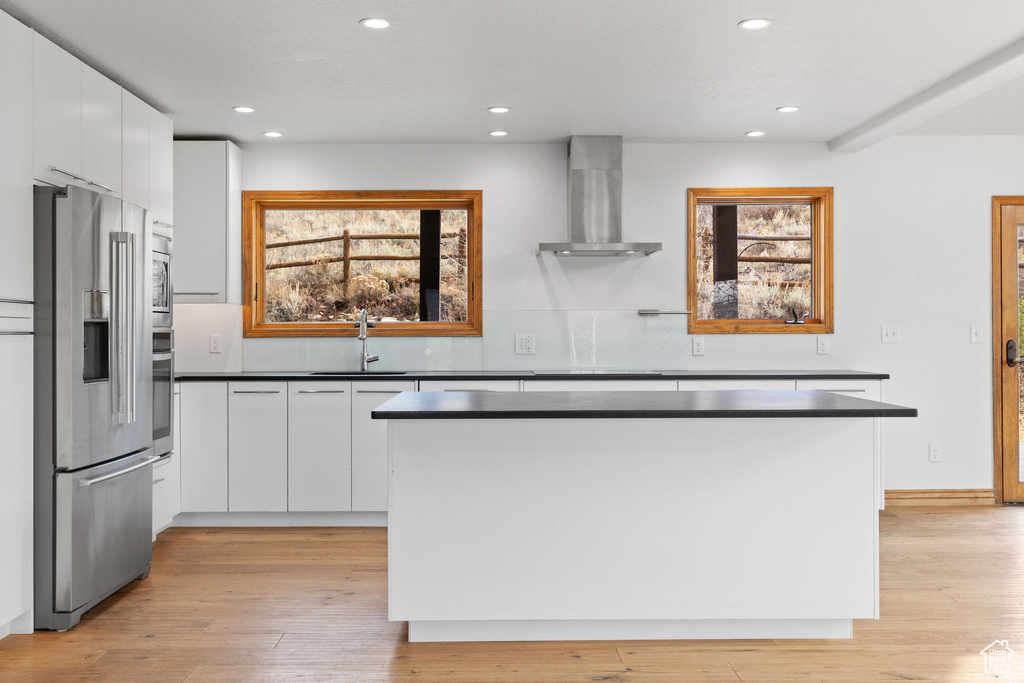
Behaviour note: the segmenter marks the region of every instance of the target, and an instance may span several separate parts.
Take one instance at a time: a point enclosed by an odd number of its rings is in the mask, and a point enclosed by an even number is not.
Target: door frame
[[[994,487],[996,504],[1007,502],[1024,502],[1024,485],[1019,482],[1019,475],[1011,478],[1010,473],[1019,472],[1019,411],[1017,400],[1009,404],[1010,390],[1004,386],[1009,374],[1006,363],[1004,345],[1008,328],[1016,328],[1018,319],[1017,290],[1015,283],[1011,305],[1006,305],[1003,283],[1007,268],[1012,268],[1014,280],[1016,284],[1018,264],[1016,229],[1011,249],[1006,248],[1002,227],[1004,207],[1021,207],[1020,225],[1024,221],[1024,196],[994,196],[992,206],[992,356],[994,451]],[[1011,445],[1003,442],[1009,431],[1015,436]],[[1013,405],[1012,420],[1003,410],[1010,410]],[[1017,383],[1015,379],[1012,394],[1017,396]],[[1024,349],[1017,349],[1019,357]]]

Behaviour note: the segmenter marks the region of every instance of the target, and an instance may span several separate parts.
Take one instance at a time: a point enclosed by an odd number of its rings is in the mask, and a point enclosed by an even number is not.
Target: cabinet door
[[[430,381],[419,381],[419,391],[423,392],[440,391],[468,391],[491,392],[520,392],[520,382],[516,380],[484,381],[475,380],[467,381]]]
[[[228,415],[227,382],[189,382],[180,384],[180,438],[179,442],[181,507],[182,512],[220,512],[228,510]]]
[[[351,511],[351,382],[289,382],[288,387],[288,511]]]
[[[0,12],[0,205],[3,209],[3,245],[0,249],[0,300],[33,301],[33,202],[32,187],[28,179],[32,176],[33,162],[32,133],[33,129],[32,114],[33,89],[32,78],[33,33],[30,29],[6,14]]]
[[[34,93],[34,178],[58,186],[70,184],[87,185],[66,174],[54,171],[54,166],[72,174],[82,175],[82,66],[79,60],[38,34],[34,34],[34,64],[33,71]]]
[[[231,382],[229,386],[228,407],[228,511],[286,511],[288,487],[287,447],[288,409],[287,384],[282,382]]]
[[[171,454],[164,460],[156,462],[152,469],[153,484],[152,507],[152,527],[154,540],[159,532],[170,525],[173,516],[171,512],[171,483],[169,474],[170,470],[171,460],[175,455]]]
[[[0,530],[0,624],[5,624],[32,608],[33,512],[33,337],[29,335],[1,335],[0,340],[0,407],[0,431],[4,438],[0,453],[0,509],[3,515]]]
[[[682,380],[678,382],[678,391],[725,390],[794,390],[796,386],[795,380],[736,379],[738,380]]]
[[[676,384],[675,380],[571,380],[531,381],[523,381],[523,391],[676,391]]]
[[[173,198],[174,186],[174,157],[173,124],[170,118],[149,107],[149,193],[149,207],[154,220],[170,225],[174,224]]]
[[[209,303],[226,301],[225,287],[227,204],[226,198],[227,180],[227,143],[220,141],[185,141],[173,143],[174,173],[173,177],[175,230],[174,241],[174,301],[184,303]]]
[[[150,209],[150,189],[149,128],[150,106],[126,90],[122,90],[122,168],[121,195],[124,201]]]
[[[90,67],[82,65],[82,81],[81,85],[82,101],[82,175],[88,180],[90,189],[119,195],[121,190],[122,171],[122,99],[120,86]]]
[[[399,393],[405,391],[415,391],[415,382],[352,382],[352,510],[357,511],[386,511],[388,499],[387,438],[387,420],[371,420],[370,412]]]

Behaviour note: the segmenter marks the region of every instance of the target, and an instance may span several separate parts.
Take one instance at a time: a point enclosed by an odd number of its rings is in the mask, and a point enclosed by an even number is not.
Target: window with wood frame
[[[375,323],[373,336],[480,336],[482,332],[482,190],[462,191],[331,191],[311,192],[255,191],[243,193],[244,336],[254,337],[355,336],[360,310],[366,308],[368,320]]]
[[[690,188],[688,195],[688,284],[689,332],[694,334],[739,333],[833,333],[833,252],[832,247],[833,187],[803,188]]]

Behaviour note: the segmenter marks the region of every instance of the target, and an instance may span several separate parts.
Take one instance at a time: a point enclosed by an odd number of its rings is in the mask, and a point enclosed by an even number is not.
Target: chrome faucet
[[[379,360],[379,355],[370,355],[367,351],[367,329],[375,327],[375,323],[371,322],[367,322],[367,312],[364,307],[360,312],[360,318],[358,322],[353,325],[359,329],[357,338],[362,341],[361,366],[361,372],[368,373],[368,364]]]

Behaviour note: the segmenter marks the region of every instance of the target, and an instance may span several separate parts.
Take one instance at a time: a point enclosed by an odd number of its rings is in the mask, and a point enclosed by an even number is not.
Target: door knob
[[[1013,367],[1016,366],[1019,360],[1017,356],[1017,344],[1015,339],[1011,339],[1006,342],[1006,362],[1009,367]]]

